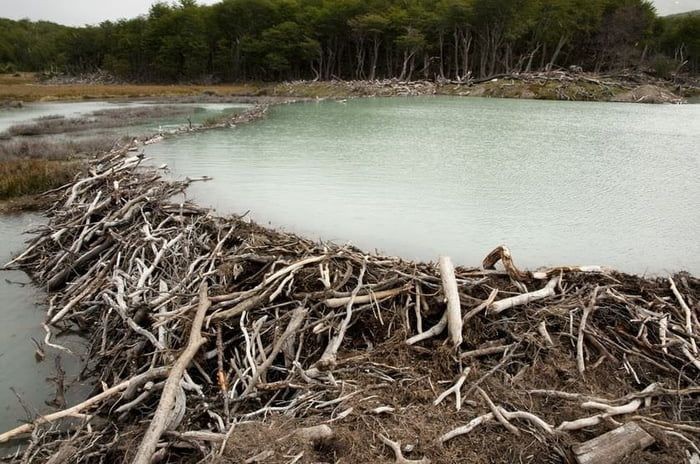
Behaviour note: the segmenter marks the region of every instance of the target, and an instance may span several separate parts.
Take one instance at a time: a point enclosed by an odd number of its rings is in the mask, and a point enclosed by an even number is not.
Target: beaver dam
[[[94,390],[82,403],[62,405],[0,435],[0,442],[14,442],[18,450],[7,458],[12,462],[233,462],[237,463],[372,462],[429,463],[549,462],[553,463],[654,462],[678,463],[698,458],[700,371],[698,304],[700,280],[686,273],[667,278],[640,278],[597,267],[563,267],[526,271],[517,268],[507,248],[497,247],[478,268],[455,268],[447,256],[434,263],[421,263],[367,253],[353,247],[313,242],[294,235],[261,227],[242,217],[220,217],[181,198],[194,179],[164,181],[158,171],[140,166],[144,158],[127,146],[91,162],[89,173],[60,189],[46,225],[36,230],[26,249],[7,266],[28,272],[36,283],[50,292],[44,348],[51,357],[62,355],[61,333],[78,330],[90,341],[83,377],[94,380]],[[57,399],[70,384],[68,379],[58,382]]]

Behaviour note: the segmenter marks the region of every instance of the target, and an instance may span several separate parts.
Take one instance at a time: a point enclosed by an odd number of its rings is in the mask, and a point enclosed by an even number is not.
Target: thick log
[[[614,464],[618,462],[623,458],[633,452],[639,449],[643,449],[654,443],[654,438],[635,422],[630,422],[622,426],[609,432],[576,446],[571,448],[574,453],[578,464]]]
[[[460,302],[454,267],[450,258],[446,256],[441,256],[439,260],[440,271],[443,289],[447,302],[447,326],[450,339],[454,347],[458,347],[462,342],[462,329],[463,327]]]

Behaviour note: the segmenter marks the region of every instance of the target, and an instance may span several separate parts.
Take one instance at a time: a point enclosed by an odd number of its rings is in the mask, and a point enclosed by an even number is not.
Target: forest
[[[401,80],[423,79],[464,81],[510,73],[570,68],[603,73],[625,69],[647,71],[665,78],[678,73],[697,74],[700,70],[700,14],[659,17],[648,0],[225,0],[210,6],[200,5],[194,0],[181,0],[175,3],[156,3],[145,16],[82,27],[67,27],[51,23],[0,19],[0,71],[40,71],[75,74],[103,70],[123,80],[145,82],[227,82],[257,80],[272,81],[303,79],[364,79],[397,78]]]

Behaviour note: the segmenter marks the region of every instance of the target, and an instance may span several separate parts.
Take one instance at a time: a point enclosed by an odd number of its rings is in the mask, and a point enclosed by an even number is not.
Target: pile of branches
[[[80,329],[90,343],[83,377],[95,380],[94,392],[82,403],[48,413],[0,435],[0,442],[29,438],[10,459],[17,462],[268,462],[483,462],[582,462],[575,450],[579,444],[629,422],[640,425],[657,445],[637,451],[633,462],[680,462],[698,451],[700,374],[698,305],[700,281],[687,274],[649,280],[595,267],[561,267],[528,272],[517,269],[507,248],[498,246],[478,268],[455,268],[447,256],[434,263],[418,263],[366,253],[352,247],[312,241],[259,226],[242,217],[221,218],[187,201],[184,192],[193,179],[177,182],[163,180],[159,171],[142,167],[144,156],[124,148],[94,161],[88,174],[59,190],[47,225],[36,231],[26,250],[6,267],[24,270],[48,292],[45,349],[61,353],[60,332]]]
[[[38,77],[43,84],[48,85],[96,85],[119,84],[127,84],[125,81],[104,70],[97,70],[95,71],[76,74],[72,73],[67,73],[52,71],[46,71],[39,74]]]

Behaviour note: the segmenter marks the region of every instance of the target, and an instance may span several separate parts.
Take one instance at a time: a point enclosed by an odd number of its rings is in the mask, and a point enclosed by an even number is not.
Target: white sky
[[[29,18],[35,20],[47,20],[68,25],[97,24],[102,21],[133,17],[148,12],[149,8],[157,0],[0,0],[0,16],[15,19]],[[664,15],[697,9],[700,9],[700,0],[653,0],[660,14]],[[201,4],[210,4],[215,3],[219,0],[197,0]]]

